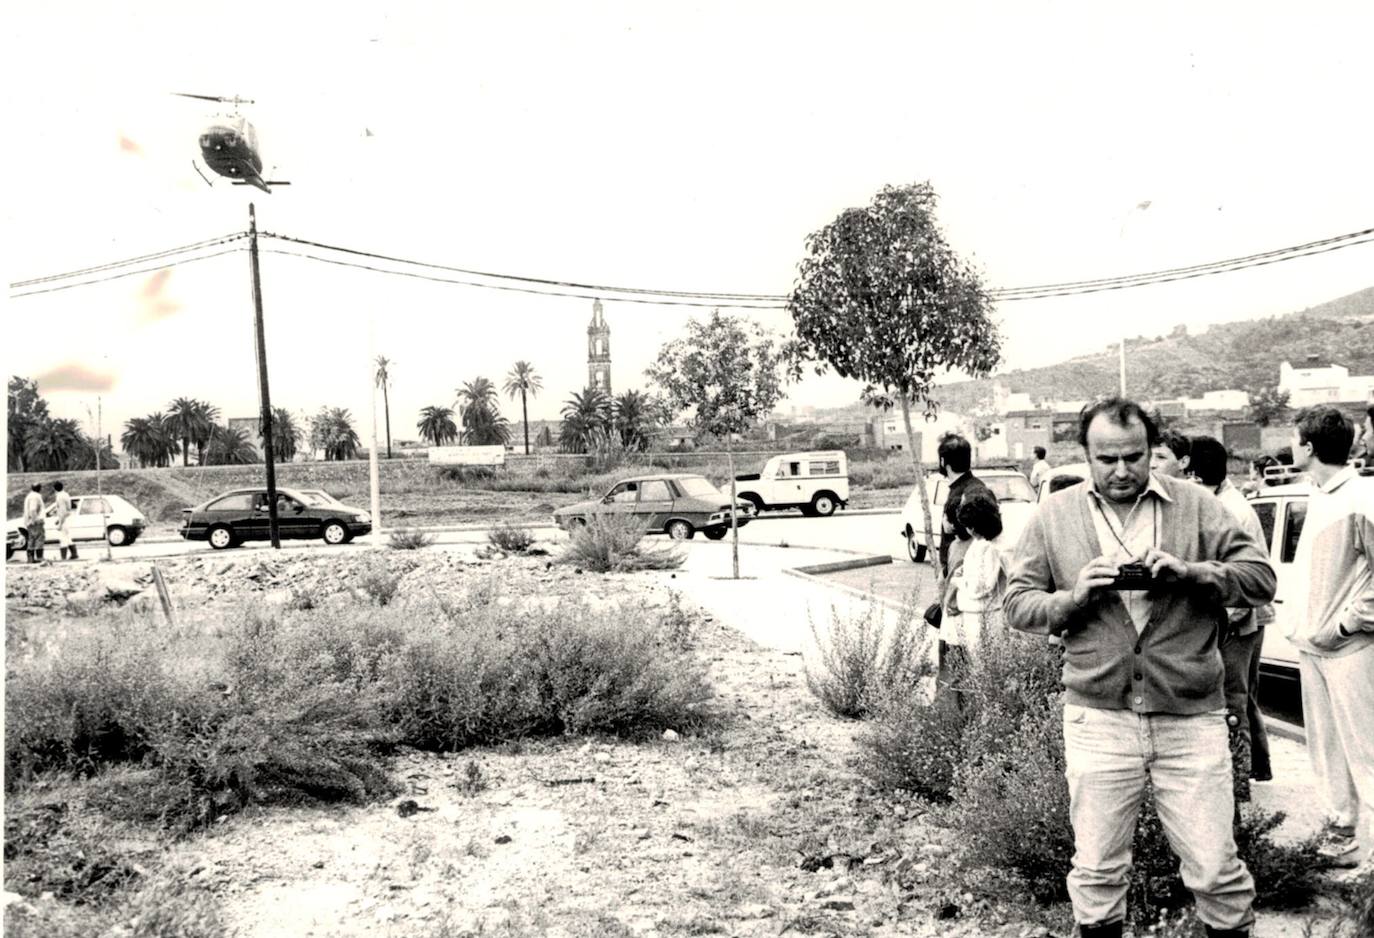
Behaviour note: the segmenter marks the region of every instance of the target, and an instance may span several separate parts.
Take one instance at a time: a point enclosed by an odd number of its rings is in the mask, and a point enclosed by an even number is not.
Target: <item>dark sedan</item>
[[[664,532],[675,540],[691,539],[697,530],[714,540],[722,538],[730,529],[729,499],[704,477],[690,474],[662,474],[625,479],[619,482],[602,498],[579,503],[559,509],[554,513],[556,523],[565,530],[586,524],[592,517],[610,515],[632,516],[642,522],[646,533]],[[752,516],[753,506],[748,502],[736,501],[738,526],[743,527]]]
[[[200,505],[185,510],[180,535],[187,540],[207,540],[214,549],[234,547],[246,541],[270,540],[267,491],[263,488],[237,490],[223,494]],[[277,488],[278,531],[281,539],[322,539],[329,545],[345,544],[357,536],[368,534],[372,528],[370,516],[367,512],[337,502],[325,504],[293,489]]]

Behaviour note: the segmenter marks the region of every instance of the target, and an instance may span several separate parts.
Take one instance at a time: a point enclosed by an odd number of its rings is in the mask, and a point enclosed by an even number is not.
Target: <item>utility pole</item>
[[[252,292],[255,314],[254,320],[260,399],[260,430],[266,467],[267,506],[271,547],[280,550],[273,439],[272,412],[270,400],[265,344],[256,221],[254,203],[249,204],[249,248],[252,283]]]
[[[107,506],[103,498],[103,491],[101,471],[102,423],[102,399],[98,394],[97,401],[96,436],[95,442],[97,497],[102,509],[102,529],[105,533],[104,541],[105,545],[105,556],[107,561],[112,561],[112,553],[108,534],[109,528]]]

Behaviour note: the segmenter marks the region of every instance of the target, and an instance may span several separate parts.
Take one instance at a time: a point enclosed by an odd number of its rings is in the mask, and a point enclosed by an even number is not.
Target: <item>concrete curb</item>
[[[892,563],[892,558],[869,555],[854,561],[847,561],[783,569],[783,573],[824,588],[836,591],[854,598],[875,603],[891,612],[903,614],[906,605],[861,589],[823,579],[812,571],[837,572],[842,570],[855,569]]]
[[[794,570],[805,574],[822,574],[889,564],[893,562],[890,555],[873,555],[869,556],[861,556],[853,560],[838,561],[804,566],[789,569],[785,572],[790,573]]]

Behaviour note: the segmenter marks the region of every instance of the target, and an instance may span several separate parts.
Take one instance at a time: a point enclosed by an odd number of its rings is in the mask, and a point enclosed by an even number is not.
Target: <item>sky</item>
[[[1367,119],[1374,6],[1365,2],[1277,4],[928,3],[301,3],[241,7],[178,3],[102,4],[87,1],[11,8],[4,46],[8,184],[3,202],[6,283],[70,271],[246,230],[250,201],[262,231],[451,266],[594,284],[715,292],[787,293],[809,234],[888,184],[931,181],[947,236],[995,288],[1077,280],[1201,263],[1343,234],[1374,225],[1374,123]],[[554,418],[570,394],[585,387],[589,299],[536,296],[401,278],[267,252],[294,247],[263,239],[262,280],[272,402],[300,414],[346,406],[368,433],[373,356],[392,359],[392,436],[411,439],[420,407],[452,404],[455,387],[480,375],[499,383],[516,359],[530,360],[544,379],[530,418]],[[184,395],[214,402],[226,418],[258,413],[248,255],[235,253],[129,278],[5,301],[6,373],[36,378],[54,413],[86,421],[99,394],[107,433]],[[998,305],[1007,368],[1031,367],[1098,350],[1119,337],[1295,311],[1374,285],[1374,244],[1254,270],[1114,293]],[[245,97],[270,175],[293,183],[270,194],[199,179],[196,138],[220,106],[171,96],[170,91]],[[645,387],[643,370],[696,310],[607,300],[615,390]],[[782,407],[852,404],[860,385],[833,377],[804,379]],[[743,313],[780,332],[791,327],[785,310]]]

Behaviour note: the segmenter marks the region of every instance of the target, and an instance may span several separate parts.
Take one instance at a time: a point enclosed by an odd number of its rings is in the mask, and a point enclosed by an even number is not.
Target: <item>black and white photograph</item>
[[[3,934],[17,938],[776,938],[1374,938],[1374,7],[1367,3],[811,2],[302,2],[248,5],[11,4],[4,25],[6,469]]]

